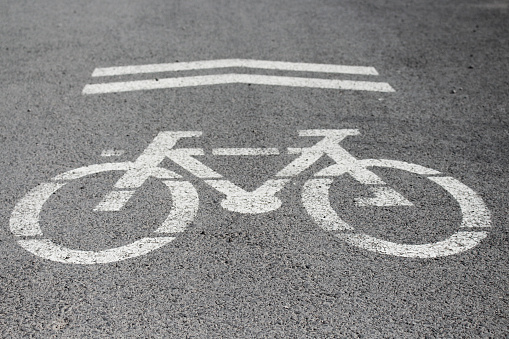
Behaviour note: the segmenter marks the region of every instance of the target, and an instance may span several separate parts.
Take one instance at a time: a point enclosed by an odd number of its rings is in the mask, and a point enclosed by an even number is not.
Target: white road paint
[[[415,174],[424,175],[440,175],[441,172],[419,165],[396,160],[378,159],[361,159],[357,160],[360,166],[365,167],[384,167],[397,169],[410,172]]]
[[[351,226],[339,218],[336,212],[335,212],[330,204],[328,190],[333,181],[331,178],[323,178],[321,179],[310,179],[304,184],[302,196],[302,202],[309,215],[317,222],[320,227],[326,231],[336,231],[355,230]]]
[[[399,193],[392,188],[387,186],[368,186],[367,188],[373,196],[371,197],[364,197],[356,198],[355,202],[357,206],[377,206],[381,207],[386,206],[413,206],[413,204]]]
[[[49,239],[41,239],[19,240],[18,243],[28,251],[40,257],[50,260],[63,263],[82,264],[98,264],[111,263],[136,257],[147,254],[167,244],[175,239],[174,237],[159,237],[149,238],[147,237],[134,242],[128,245],[101,251],[87,251],[70,249],[56,244]]]
[[[465,228],[491,227],[490,220],[490,213],[481,198],[470,188],[452,177],[429,177],[429,179],[435,182],[447,190],[456,200],[459,204],[463,217],[462,223],[460,227]]]
[[[12,213],[10,220],[10,229],[13,234],[17,236],[38,236],[43,235],[38,223],[39,219],[39,215],[44,203],[52,194],[65,185],[65,183],[43,183],[33,189],[17,203]]]
[[[106,150],[103,150],[101,154],[102,157],[111,157],[120,156],[124,154],[126,152],[123,150],[117,150],[110,149]]]
[[[276,177],[293,177],[298,175],[302,172],[310,167],[322,157],[324,153],[321,151],[305,150],[299,149],[299,152],[292,152],[298,149],[293,149],[288,153],[293,154],[299,154],[301,155],[276,174]]]
[[[277,177],[291,177],[299,175],[302,172],[310,167],[324,155],[326,154],[332,157],[337,162],[343,162],[348,159],[351,163],[356,161],[356,159],[343,149],[339,144],[345,137],[358,135],[359,131],[355,129],[343,129],[339,130],[299,130],[299,136],[312,137],[322,137],[322,140],[318,141],[314,146],[303,148],[288,148],[288,154],[299,154],[301,155],[276,174]],[[341,175],[345,173],[342,172],[336,175]]]
[[[72,180],[97,173],[115,170],[121,170],[128,171],[133,169],[138,170],[136,163],[126,162],[124,163],[110,163],[94,165],[80,168],[66,172],[53,178],[53,182],[40,184],[19,201],[15,207],[11,216],[10,223],[11,232],[16,236],[29,237],[44,236],[39,224],[40,214],[44,204],[48,201],[52,194]],[[93,264],[114,262],[131,258],[146,254],[163,246],[172,241],[175,237],[147,237],[126,245],[101,251],[93,251],[75,250],[56,244],[49,239],[30,239],[18,240],[19,244],[29,252],[49,260],[65,263],[82,264]],[[199,205],[197,192],[190,183],[179,181],[164,181],[172,195],[173,207],[165,222],[154,232],[159,233],[173,233],[182,232],[185,228],[194,218]],[[93,210],[98,211],[119,211],[135,191],[113,191]],[[154,168],[152,172],[157,176],[162,174]]]
[[[216,172],[192,157],[198,155],[205,155],[204,151],[199,149],[179,149],[177,150],[172,150],[167,152],[166,156],[171,160],[187,170],[191,173],[199,178],[222,178],[222,175]]]
[[[389,84],[384,82],[358,81],[339,79],[327,79],[304,77],[235,73],[161,78],[92,84],[87,84],[81,92],[85,95],[147,90],[229,84],[248,84],[313,88],[386,92],[395,92]],[[294,72],[304,72],[338,74],[351,74],[377,77],[378,73],[374,67],[307,63],[238,59],[224,59],[222,60],[215,60],[158,64],[124,66],[116,67],[96,68],[91,77],[100,77],[172,72],[213,69],[240,68],[287,71]]]
[[[220,192],[226,195],[226,199],[221,202],[221,206],[227,210],[240,213],[253,214],[264,213],[276,210],[280,207],[282,203],[280,199],[274,196],[278,192],[291,180],[289,179],[270,179],[254,191],[250,192],[244,190],[240,187],[227,180],[205,180],[205,182]]]
[[[164,131],[159,133],[136,160],[135,162],[138,168],[151,167],[155,167],[167,157],[168,150],[173,150],[174,147],[180,139],[185,138],[200,137],[203,133],[199,131]],[[186,151],[190,153],[194,151]],[[176,151],[181,151],[180,149]]]
[[[327,64],[301,63],[274,61],[255,60],[243,59],[224,59],[222,60],[215,60],[159,64],[139,65],[114,67],[100,68],[96,68],[91,76],[96,77],[111,76],[147,73],[155,73],[194,70],[225,68],[246,68],[311,72],[337,73],[367,75],[379,75],[375,68],[362,66],[351,66]]]
[[[152,177],[162,179],[174,179],[181,178],[181,176],[170,170],[160,167],[143,167],[139,168],[132,168],[128,170],[124,176],[119,179],[115,185],[115,188],[122,189],[135,189],[140,187],[148,178]]]
[[[427,244],[401,244],[380,239],[361,233],[342,232],[334,235],[350,244],[370,251],[397,256],[419,258],[430,258],[441,257],[460,253],[472,248],[487,236],[487,232],[472,232],[458,231],[443,241]],[[332,180],[328,179],[311,179],[306,184],[303,193],[303,203],[307,211],[316,223],[326,230],[337,230],[352,229],[345,227],[345,222],[341,220],[330,204],[329,195],[329,190]],[[448,177],[427,177],[441,186],[451,194],[458,202],[463,215],[463,219],[460,228],[490,227],[490,215],[481,198],[472,190],[454,178]],[[368,159],[363,161],[365,165],[370,165],[401,169],[418,174],[435,174],[439,172],[420,166],[397,161]],[[384,188],[373,201],[366,201],[378,206],[388,206],[392,203],[398,205],[406,205],[405,201],[401,201],[390,194],[386,196]],[[363,202],[367,200],[356,200]]]
[[[170,213],[162,225],[154,232],[159,233],[178,233],[184,231],[187,226],[194,220],[199,206],[199,199],[197,191],[191,183],[184,181],[171,181],[167,180],[163,182],[171,191],[173,205]]]
[[[134,162],[107,163],[88,166],[68,171],[53,178],[51,182],[40,184],[23,197],[14,208],[10,221],[11,232],[18,237],[40,237],[44,235],[38,223],[43,206],[57,190],[73,180],[98,173],[109,171],[125,171],[124,175],[115,183],[114,188],[93,210],[113,212],[121,210],[135,192],[150,178],[158,178],[170,189],[172,208],[167,218],[154,233],[159,234],[181,233],[195,218],[199,205],[198,194],[192,184],[182,180],[181,175],[159,166],[165,159],[169,159],[226,196],[221,203],[221,207],[234,212],[252,214],[271,212],[279,208],[282,202],[276,195],[296,176],[308,169],[324,155],[336,162],[320,171],[303,186],[302,199],[304,207],[311,217],[323,230],[334,232],[335,236],[352,245],[374,252],[406,257],[431,258],[460,253],[475,246],[488,235],[485,231],[464,231],[465,228],[490,228],[490,213],[479,196],[471,189],[452,177],[439,176],[440,172],[422,166],[394,160],[356,159],[338,144],[346,137],[360,134],[356,129],[335,130],[301,130],[299,136],[322,138],[312,146],[304,148],[289,148],[288,152],[299,156],[276,174],[276,179],[270,179],[253,191],[249,192],[231,182],[195,158],[204,154],[204,150],[196,148],[173,148],[180,139],[201,136],[200,131],[160,132]],[[443,241],[429,244],[401,244],[372,237],[366,234],[355,232],[354,228],[342,220],[330,205],[329,192],[334,177],[349,174],[371,192],[370,197],[359,197],[355,201],[358,206],[412,206],[411,202],[393,189],[367,167],[373,166],[393,168],[425,176],[449,192],[457,200],[463,216],[459,231]],[[43,238],[18,240],[19,244],[30,252],[47,259],[65,263],[85,264],[106,263],[144,255],[172,241],[174,237],[147,237],[127,245],[101,251],[86,251],[70,249]],[[254,156],[279,154],[278,148],[214,148],[212,154],[218,156]]]
[[[275,155],[279,155],[279,150],[276,148],[216,148],[211,150],[213,155],[230,156],[262,156]]]
[[[348,136],[360,134],[358,130],[350,129],[343,130],[307,130],[299,131],[300,135],[313,137],[320,136],[324,138],[311,147],[299,149],[293,148],[289,149],[289,153],[296,154],[301,153],[301,156],[296,159],[286,167],[276,174],[278,176],[293,176],[297,175],[309,167],[325,154],[336,163],[320,171],[314,175],[328,177],[341,176],[345,174],[349,174],[356,180],[365,185],[385,185],[384,181],[374,173],[370,171],[354,157],[338,144]]]
[[[314,78],[275,76],[251,74],[220,74],[216,75],[210,75],[168,78],[144,80],[139,80],[123,82],[115,82],[96,84],[87,84],[84,88],[82,93],[85,95],[134,91],[172,88],[191,87],[210,85],[229,84],[247,84],[300,87],[346,90],[372,91],[379,92],[394,92],[394,90],[388,83],[382,82],[359,81],[345,80],[335,80]]]
[[[65,172],[54,177],[52,180],[57,181],[68,181],[78,179],[85,176],[94,174],[102,172],[115,171],[124,171],[136,168],[136,164],[131,162],[123,162],[119,163],[112,163],[96,164],[78,168]]]
[[[413,245],[395,243],[375,238],[365,234],[340,233],[335,235],[337,237],[351,245],[370,251],[389,255],[412,258],[421,258],[426,259],[431,258],[442,257],[461,253],[478,245],[480,241],[487,237],[487,232],[467,232],[461,231],[454,234],[445,240],[434,243]]]
[[[111,191],[94,209],[94,211],[120,211],[122,208],[132,196],[136,192],[133,190],[122,190],[120,191]]]

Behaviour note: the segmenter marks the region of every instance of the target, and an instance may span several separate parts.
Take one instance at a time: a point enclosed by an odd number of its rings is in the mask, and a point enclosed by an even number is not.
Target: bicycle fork
[[[362,184],[367,185],[373,197],[355,199],[358,206],[393,206],[397,205],[412,206],[410,202],[397,192],[385,184],[386,183],[338,144],[347,136],[360,135],[357,129],[340,129],[338,130],[299,130],[299,136],[323,138],[313,146],[304,148],[289,148],[287,153],[300,155],[276,174],[276,179],[268,180],[255,190],[250,192],[245,190],[226,179],[221,175],[194,158],[194,156],[204,155],[203,149],[193,148],[173,148],[181,138],[198,137],[202,135],[200,131],[177,132],[160,132],[126,172],[115,184],[115,189],[111,192],[96,206],[95,211],[118,211],[124,206],[137,189],[150,177],[162,179],[165,184],[171,187],[175,180],[182,178],[179,174],[159,166],[164,159],[168,158],[197,177],[203,179],[206,183],[227,196],[220,204],[225,209],[236,212],[250,214],[264,213],[276,210],[281,206],[282,202],[276,195],[291,179],[310,167],[324,155],[328,156],[336,163],[314,174],[318,177],[333,177],[349,174],[356,180]],[[322,179],[326,184],[330,184],[333,179]]]

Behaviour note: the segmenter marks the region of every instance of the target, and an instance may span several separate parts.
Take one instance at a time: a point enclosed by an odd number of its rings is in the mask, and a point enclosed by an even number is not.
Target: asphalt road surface
[[[288,338],[381,337],[500,338],[509,336],[508,240],[509,90],[509,2],[505,0],[359,1],[353,0],[279,1],[4,1],[0,5],[0,335],[5,338],[36,337]]]

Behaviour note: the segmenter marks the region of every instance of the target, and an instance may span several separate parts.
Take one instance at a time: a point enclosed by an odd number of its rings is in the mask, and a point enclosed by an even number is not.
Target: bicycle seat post
[[[180,132],[164,131],[159,133],[136,160],[133,164],[132,168],[127,170],[125,174],[115,183],[115,189],[105,196],[101,202],[96,206],[95,211],[118,211],[123,207],[134,193],[137,188],[141,187],[146,180],[151,177],[155,177],[161,179],[171,179],[180,178],[181,176],[169,170],[157,166],[165,159],[166,153],[176,145],[179,139],[187,137],[199,137],[203,133],[199,131],[188,131]]]

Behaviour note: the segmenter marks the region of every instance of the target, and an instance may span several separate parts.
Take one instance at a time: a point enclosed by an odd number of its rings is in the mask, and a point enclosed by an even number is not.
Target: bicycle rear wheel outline
[[[54,243],[51,239],[43,238],[33,239],[44,235],[39,224],[39,215],[43,206],[50,196],[69,182],[73,180],[97,173],[111,171],[125,171],[136,168],[133,162],[123,162],[119,163],[109,163],[90,165],[65,172],[53,178],[51,182],[43,183],[30,190],[16,205],[11,215],[10,222],[10,231],[18,237],[31,238],[18,240],[18,244],[29,252],[45,259],[63,263],[82,264],[95,264],[116,262],[144,255],[161,247],[173,241],[175,237],[160,236],[154,237],[145,237],[130,244],[100,251],[74,250]],[[165,222],[154,232],[161,234],[182,232],[195,218],[199,204],[198,193],[192,184],[186,181],[168,180],[161,180],[169,188],[172,196],[173,207]],[[157,168],[161,172],[167,171],[165,169]]]
[[[458,231],[445,240],[433,243],[423,244],[401,244],[376,238],[363,233],[355,233],[355,229],[339,218],[338,214],[332,208],[329,198],[329,191],[333,178],[317,178],[308,180],[304,185],[302,195],[302,202],[307,212],[320,227],[327,231],[335,232],[335,236],[351,245],[373,252],[396,256],[412,258],[431,258],[442,257],[462,253],[478,245],[487,235],[487,231],[472,231],[462,230]],[[440,186],[455,198],[459,205],[462,213],[462,221],[459,229],[486,228],[491,228],[490,213],[481,198],[471,189],[454,178],[446,176],[438,176],[440,172],[419,165],[393,160],[363,159],[358,162],[365,167],[384,167],[398,169],[425,176]]]

